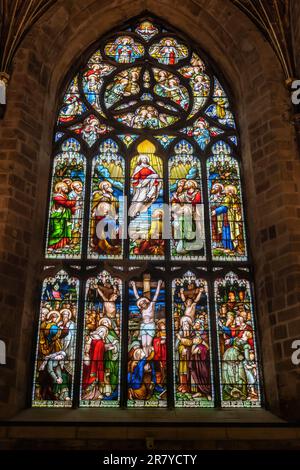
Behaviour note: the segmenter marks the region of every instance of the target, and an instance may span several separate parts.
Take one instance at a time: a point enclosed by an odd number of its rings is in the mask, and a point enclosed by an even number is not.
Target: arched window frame
[[[88,115],[93,114],[101,120],[103,116],[87,101],[82,85],[82,77],[89,58],[95,51],[100,50],[103,58],[104,45],[121,33],[137,38],[136,34],[127,30],[135,25],[148,19],[160,27],[160,32],[147,43],[141,37],[137,40],[145,45],[166,37],[173,37],[187,45],[189,49],[188,57],[180,61],[180,67],[189,64],[192,53],[196,52],[205,64],[205,71],[212,85],[216,76],[224,90],[235,119],[234,104],[230,91],[222,74],[207,55],[185,35],[162,20],[153,16],[149,17],[142,16],[133,19],[103,36],[85,52],[73,66],[65,81],[59,101],[61,104],[68,86],[76,74],[82,76],[78,83],[80,97],[87,109],[70,123],[63,124],[56,123],[53,135],[53,148],[50,173],[52,176],[54,159],[61,150],[61,143],[68,138],[75,138],[81,145],[80,153],[85,157],[86,164],[84,210],[81,258],[65,259],[44,257],[42,278],[55,277],[61,269],[70,276],[78,278],[80,282],[78,306],[78,318],[75,360],[73,407],[80,407],[80,380],[81,375],[86,282],[91,278],[106,270],[112,275],[121,279],[123,283],[122,289],[123,307],[121,363],[121,382],[120,407],[126,407],[127,397],[127,367],[128,307],[129,303],[128,284],[131,279],[136,280],[146,272],[155,280],[163,279],[166,291],[166,312],[172,312],[172,281],[190,271],[198,278],[206,279],[208,287],[208,300],[210,316],[211,346],[213,361],[214,408],[221,407],[220,370],[218,364],[218,334],[216,316],[215,281],[233,272],[238,278],[249,281],[253,307],[255,312],[255,296],[253,284],[254,276],[247,224],[247,205],[245,201],[244,180],[238,122],[235,120],[236,128],[228,128],[207,115],[204,117],[211,126],[216,126],[225,132],[219,136],[212,137],[205,150],[201,150],[193,137],[178,131],[204,115],[204,111],[212,100],[214,85],[210,86],[210,92],[205,104],[187,124],[183,110],[178,122],[164,129],[134,129],[120,125],[112,118],[107,119],[107,125],[117,129],[100,137],[91,147],[79,136],[68,128],[83,121]],[[146,259],[148,260],[129,259],[129,238],[124,241],[124,259],[108,260],[94,259],[87,256],[89,240],[89,223],[91,192],[92,163],[95,156],[99,154],[99,146],[108,139],[112,139],[118,144],[119,152],[125,162],[125,194],[130,195],[130,164],[137,152],[138,145],[146,139],[152,142],[163,162],[163,186],[165,203],[169,203],[168,161],[174,153],[175,145],[184,140],[190,143],[200,161],[205,230],[205,260],[173,260],[170,255],[170,240],[166,240],[164,260]],[[211,146],[218,141],[223,141],[230,145],[231,155],[238,163],[243,202],[245,238],[247,249],[247,260],[215,261],[212,256],[207,173],[206,162],[212,155]],[[167,404],[168,408],[174,408],[174,359],[173,355],[172,316],[166,314],[167,340],[167,385],[168,393]],[[136,63],[120,65],[109,75],[108,82],[121,71],[139,65],[138,59]],[[166,149],[154,136],[161,136],[167,134],[176,137]],[[138,138],[129,146],[125,145],[118,136],[123,134],[137,134]],[[260,405],[263,404],[262,375],[260,368],[259,348],[257,348],[257,358],[259,369],[260,391]],[[181,76],[181,83],[185,85],[189,93],[190,104],[189,112],[192,108],[193,98],[190,91],[189,80]],[[169,66],[153,61],[153,65],[171,72],[175,71]],[[256,348],[258,345],[258,333],[254,314],[253,323],[256,334]],[[143,62],[139,80],[140,86],[146,65]],[[100,93],[101,106],[104,110],[104,93]],[[229,141],[230,136],[237,136],[236,145]],[[50,198],[46,213],[46,221],[49,217]],[[111,65],[116,65],[113,59],[105,58]],[[63,137],[55,138],[60,131],[64,133]],[[48,195],[51,191],[51,180],[50,180]],[[45,241],[47,238],[47,223],[46,225]]]

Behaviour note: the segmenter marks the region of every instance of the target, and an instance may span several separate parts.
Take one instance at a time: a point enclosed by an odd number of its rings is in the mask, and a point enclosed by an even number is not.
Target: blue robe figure
[[[154,392],[162,393],[165,389],[156,383],[156,377],[152,361],[149,362],[145,356],[143,359],[139,360],[136,366],[133,370],[128,372],[128,385],[129,393],[132,399],[143,400],[151,398],[151,393],[144,380],[144,375],[145,373],[144,368],[147,363],[150,365],[151,373],[151,381],[154,385]]]
[[[228,219],[228,207],[224,206],[220,206],[214,210],[217,217],[218,216],[223,215],[222,228],[222,244],[224,248],[232,251],[234,248],[231,237],[231,232],[230,225]]]

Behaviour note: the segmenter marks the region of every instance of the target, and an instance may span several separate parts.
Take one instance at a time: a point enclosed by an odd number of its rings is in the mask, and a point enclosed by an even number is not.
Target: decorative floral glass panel
[[[154,408],[253,407],[263,404],[260,366],[254,321],[255,314],[252,299],[252,269],[247,240],[246,210],[243,205],[242,156],[233,102],[227,85],[200,47],[171,26],[152,16],[141,16],[106,34],[80,61],[61,96],[54,128],[42,293],[33,393],[33,406],[58,406]]]

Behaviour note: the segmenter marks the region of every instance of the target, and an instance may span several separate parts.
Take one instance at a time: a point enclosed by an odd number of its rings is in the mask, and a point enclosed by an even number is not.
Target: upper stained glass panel
[[[193,94],[193,107],[189,116],[189,118],[193,117],[196,113],[202,109],[204,105],[207,101],[210,91],[210,80],[209,76],[205,72],[205,66],[203,62],[197,54],[193,53],[190,64],[179,69],[179,71],[187,80],[188,78]]]
[[[205,238],[204,209],[202,192],[201,171],[201,164],[199,158],[195,157],[193,146],[188,142],[182,139],[174,148],[175,155],[169,159],[169,180],[172,228],[171,251],[171,255],[172,259],[182,260],[193,259],[195,260],[204,259],[205,251]]]
[[[213,258],[217,260],[232,261],[238,260],[243,261],[247,260],[244,217],[239,166],[237,161],[232,155],[231,147],[223,141],[218,141],[212,148],[213,156],[207,160],[208,186],[209,195],[210,217],[212,248]]]
[[[153,69],[155,79],[157,83],[154,87],[154,92],[161,97],[168,98],[176,104],[177,104],[182,108],[186,110],[189,105],[189,95],[187,90],[184,86],[180,84],[180,79],[173,74],[164,70],[157,68]]]
[[[210,125],[208,121],[202,117],[200,117],[194,121],[192,126],[189,126],[181,130],[182,133],[186,134],[191,137],[193,137],[198,144],[201,150],[203,151],[206,149],[212,138],[224,133],[221,129]]]
[[[134,67],[127,69],[114,76],[113,80],[110,82],[106,88],[104,98],[106,108],[109,108],[120,101],[122,98],[131,97],[136,94],[140,91],[140,87],[138,81],[141,69],[138,67]]]
[[[206,111],[206,115],[216,120],[224,126],[231,128],[235,128],[236,126],[234,118],[232,113],[230,109],[229,101],[225,92],[219,81],[215,77],[214,80],[213,103],[208,107]]]
[[[71,82],[63,98],[63,103],[59,112],[58,117],[58,123],[63,124],[71,122],[83,114],[87,109],[80,96],[78,85],[78,76],[76,76]]]
[[[78,135],[80,135],[82,139],[86,142],[89,147],[93,146],[100,136],[108,133],[113,130],[112,127],[108,126],[105,124],[100,122],[98,118],[91,114],[83,121],[70,127],[70,130],[74,131]]]
[[[61,152],[54,157],[52,184],[49,209],[48,230],[46,253],[46,257],[51,258],[78,258],[81,254],[82,237],[83,227],[85,183],[85,170],[86,162],[85,158],[80,152],[80,145],[76,139],[68,138],[61,146]]]
[[[100,94],[101,94],[104,81],[104,77],[109,76],[115,69],[115,67],[107,63],[102,60],[100,52],[93,54],[88,63],[88,66],[82,76],[82,85],[85,96],[89,103],[97,110],[99,114],[105,117],[102,107],[101,102]]]
[[[122,258],[122,251],[123,247],[122,242],[121,227],[123,223],[124,213],[124,188],[125,168],[124,159],[119,153],[117,144],[112,139],[108,139],[100,145],[100,153],[93,159],[91,190],[89,250],[89,257],[94,258],[107,258],[118,259]]]
[[[130,254],[131,258],[142,259],[148,258],[155,259],[164,259],[165,241],[163,238],[163,223],[164,219],[163,196],[163,170],[162,159],[156,155],[156,150],[154,145],[150,141],[146,140],[139,144],[137,148],[138,154],[132,159],[130,168],[131,172],[130,188],[131,196],[128,214],[130,218],[129,230],[130,244]]]
[[[138,107],[135,111],[123,114],[115,115],[118,122],[128,127],[140,129],[158,129],[167,127],[173,124],[180,119],[179,117],[165,113],[159,112],[157,108],[151,105],[147,106],[142,106]]]

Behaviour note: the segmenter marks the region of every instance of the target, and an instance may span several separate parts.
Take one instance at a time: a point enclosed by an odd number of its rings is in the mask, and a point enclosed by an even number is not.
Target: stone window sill
[[[212,409],[180,409],[166,410],[150,409],[147,410],[111,409],[45,409],[33,408],[24,410],[16,415],[4,423],[9,425],[18,424],[22,425],[31,424],[49,424],[53,423],[87,425],[91,424],[104,423],[114,426],[131,425],[143,425],[152,426],[157,424],[171,426],[177,424],[186,426],[227,425],[245,425],[249,424],[256,425],[286,425],[285,421],[277,417],[264,409],[224,409],[220,410]]]

